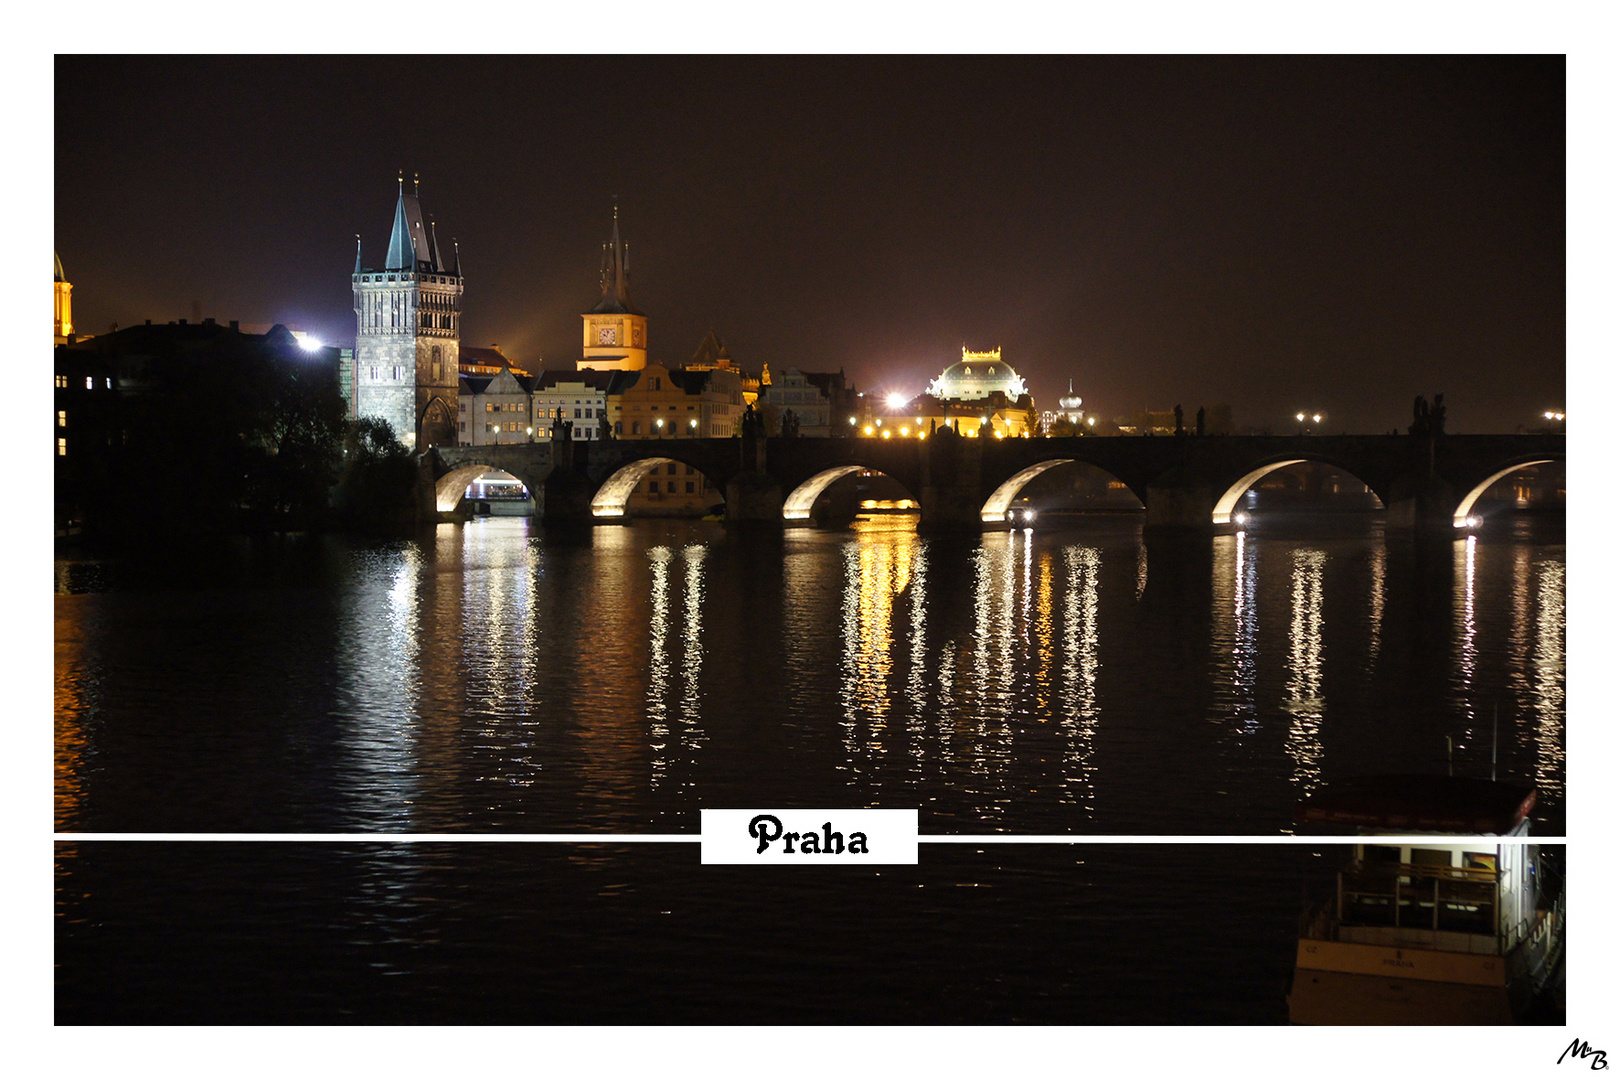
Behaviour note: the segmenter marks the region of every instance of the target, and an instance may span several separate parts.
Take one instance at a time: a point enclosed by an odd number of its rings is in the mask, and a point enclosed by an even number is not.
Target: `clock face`
[[[598,341],[599,345],[611,345],[616,344],[616,328],[611,326],[600,326],[597,331]]]

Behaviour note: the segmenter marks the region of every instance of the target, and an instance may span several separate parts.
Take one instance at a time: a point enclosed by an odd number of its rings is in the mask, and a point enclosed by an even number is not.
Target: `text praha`
[[[781,841],[783,854],[801,854],[852,855],[869,855],[866,833],[855,830],[849,834],[847,845],[844,834],[833,830],[831,822],[824,823],[820,832],[805,832],[785,831],[782,821],[774,815],[760,813],[751,820],[748,827],[749,835],[757,840],[756,854],[764,854],[776,841]]]
[[[747,809],[701,809],[703,864],[781,866],[916,865],[918,844],[916,810],[861,808],[779,808],[759,807]]]

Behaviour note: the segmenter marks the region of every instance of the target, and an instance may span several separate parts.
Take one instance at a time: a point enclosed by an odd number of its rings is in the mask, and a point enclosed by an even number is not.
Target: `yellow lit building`
[[[604,246],[601,270],[602,297],[591,310],[583,315],[583,355],[577,366],[583,370],[612,370],[637,371],[645,368],[647,361],[647,317],[632,305],[629,294],[628,244],[621,241],[618,223],[618,210],[616,206],[610,241]]]
[[[1002,358],[1000,349],[976,352],[963,348],[961,360],[949,366],[929,387],[927,392],[902,405],[889,407],[882,415],[863,421],[862,434],[874,437],[918,437],[948,426],[964,437],[1021,438],[1038,432],[1038,415],[1022,378]]]
[[[55,265],[54,269],[55,281],[54,324],[55,344],[66,344],[74,332],[71,310],[71,285],[66,279],[59,256],[54,256]]]

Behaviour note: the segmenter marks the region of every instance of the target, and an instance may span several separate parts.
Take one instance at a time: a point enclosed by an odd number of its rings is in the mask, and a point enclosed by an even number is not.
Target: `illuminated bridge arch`
[[[1538,465],[1560,463],[1561,459],[1544,458],[1520,462],[1502,468],[1475,485],[1462,500],[1453,514],[1453,525],[1457,528],[1466,528],[1469,524],[1473,508],[1480,497],[1492,486],[1505,477],[1519,470]]]
[[[643,479],[665,464],[682,464],[692,466],[692,463],[668,457],[647,457],[637,459],[624,465],[611,474],[597,490],[591,502],[591,513],[593,518],[601,519],[622,518],[626,515],[629,498]]]
[[[809,519],[815,502],[825,490],[838,480],[864,470],[864,465],[840,465],[822,470],[801,483],[791,491],[783,502],[783,520],[788,521],[801,521]]]
[[[1072,463],[1076,459],[1062,458],[1040,462],[1023,469],[999,485],[981,507],[980,515],[981,521],[987,523],[1004,521],[1007,509],[1022,488],[1031,480],[1052,468]]]
[[[453,469],[435,482],[435,504],[438,511],[447,513],[456,510],[469,484],[479,476],[490,470],[499,470],[498,466],[482,463],[463,465]],[[519,477],[532,494],[533,488]]]

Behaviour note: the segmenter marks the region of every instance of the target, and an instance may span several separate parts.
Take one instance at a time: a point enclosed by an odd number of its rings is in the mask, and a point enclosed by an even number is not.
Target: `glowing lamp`
[[[886,400],[890,408],[897,410],[901,408],[910,400],[903,394],[896,392],[888,395]]]

